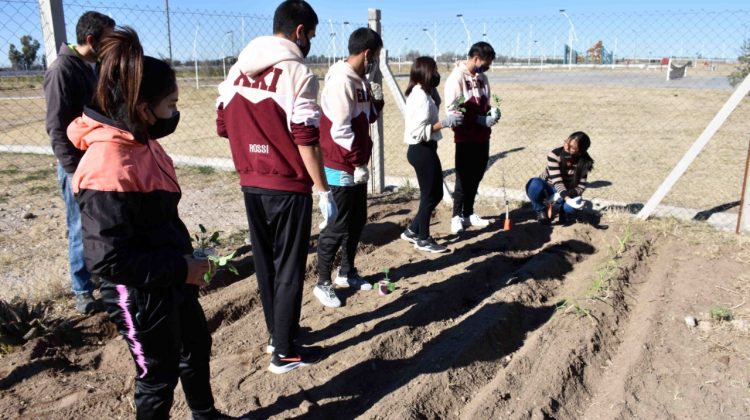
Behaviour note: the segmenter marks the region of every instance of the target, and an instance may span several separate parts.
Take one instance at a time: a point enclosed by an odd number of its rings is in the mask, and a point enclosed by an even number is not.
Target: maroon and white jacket
[[[487,75],[478,73],[472,76],[468,70],[465,62],[458,62],[448,77],[445,83],[443,103],[447,110],[456,99],[462,96],[465,98],[465,104],[464,123],[454,128],[455,143],[488,143],[490,138],[491,129],[483,126],[476,122],[477,116],[487,116],[491,108],[490,101],[491,93]]]
[[[383,100],[377,101],[372,98],[372,93],[369,83],[355,72],[350,64],[343,60],[334,64],[329,70],[325,78],[325,84],[321,94],[321,101],[322,114],[320,124],[320,140],[324,163],[326,167],[346,172],[350,174],[354,172],[355,167],[367,165],[370,159],[373,145],[369,132],[370,124],[375,122],[384,104]]]
[[[320,109],[316,102],[319,87],[316,77],[304,63],[303,55],[295,43],[280,37],[264,36],[252,40],[239,55],[237,63],[233,65],[226,78],[219,86],[219,96],[217,100],[217,134],[229,139],[233,159],[242,186],[301,193],[311,193],[313,182],[306,170],[297,146],[311,146],[319,143]]]

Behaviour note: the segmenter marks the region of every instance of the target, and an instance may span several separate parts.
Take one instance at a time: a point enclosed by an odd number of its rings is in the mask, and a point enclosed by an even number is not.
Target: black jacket
[[[82,115],[84,106],[88,104],[94,95],[98,76],[92,66],[77,55],[67,44],[63,44],[60,48],[57,59],[50,65],[45,74],[43,87],[47,106],[46,121],[46,128],[54,154],[67,173],[74,173],[84,152],[75,148],[66,135],[67,126],[76,118]]]
[[[82,117],[75,119],[68,129],[68,135],[77,148],[86,151],[73,178],[72,187],[81,210],[85,265],[90,272],[114,283],[150,289],[169,287],[185,283],[187,275],[187,263],[183,256],[193,252],[188,230],[178,216],[178,205],[181,195],[172,161],[157,141],[135,138],[123,124],[109,119],[93,109],[86,108]]]

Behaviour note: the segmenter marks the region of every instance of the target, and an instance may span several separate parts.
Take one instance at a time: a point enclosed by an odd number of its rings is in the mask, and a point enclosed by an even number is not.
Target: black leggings
[[[416,233],[419,239],[427,239],[430,235],[430,219],[432,213],[443,197],[443,181],[441,164],[437,152],[437,144],[434,140],[411,145],[409,145],[407,155],[408,162],[415,168],[420,192],[420,202],[418,211],[415,218],[409,227],[412,232]]]
[[[479,185],[484,175],[489,157],[489,142],[483,143],[456,143],[455,163],[456,173],[456,182],[453,197],[454,201],[453,208],[453,216],[468,217],[474,213],[474,204]]]

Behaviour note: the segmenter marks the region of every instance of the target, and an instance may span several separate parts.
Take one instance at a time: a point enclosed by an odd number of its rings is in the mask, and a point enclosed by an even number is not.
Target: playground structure
[[[581,54],[580,52],[573,49],[572,52],[569,45],[565,44],[563,54],[563,64],[571,64],[571,60],[573,64],[613,64],[614,57],[614,53],[605,49],[601,40],[598,40],[592,47],[587,49],[585,54]]]

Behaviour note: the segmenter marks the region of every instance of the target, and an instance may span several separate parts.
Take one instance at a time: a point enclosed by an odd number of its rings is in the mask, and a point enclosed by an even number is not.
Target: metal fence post
[[[384,127],[382,113],[376,122],[372,124],[370,130],[373,143],[373,148],[371,162],[372,169],[371,184],[372,193],[382,193],[385,187],[384,160]],[[381,13],[380,9],[368,9],[368,26],[377,33],[382,35],[381,24]],[[373,75],[370,81],[382,85],[383,81],[382,72],[378,69]],[[387,64],[387,52],[384,48],[379,59]]]
[[[43,41],[45,50],[46,64],[48,66],[56,59],[58,50],[61,44],[66,42],[65,25],[62,0],[39,0],[39,8],[43,37]]]

